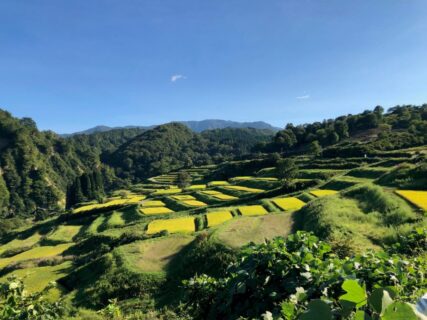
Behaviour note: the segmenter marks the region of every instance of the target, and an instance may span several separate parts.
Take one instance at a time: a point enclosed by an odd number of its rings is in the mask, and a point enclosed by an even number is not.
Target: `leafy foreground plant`
[[[29,294],[25,290],[23,282],[15,277],[10,277],[7,282],[0,285],[0,320],[11,320],[15,319],[24,320],[43,320],[60,319],[64,310],[60,302],[51,303],[43,299],[43,296],[55,285],[53,284],[47,287],[39,293]]]
[[[427,288],[425,276],[427,263],[424,256],[416,257],[409,257],[393,254],[368,252],[351,258],[340,259],[332,251],[331,246],[309,233],[299,231],[286,239],[278,238],[261,245],[250,245],[243,250],[239,261],[231,266],[224,277],[215,278],[204,275],[198,276],[184,283],[187,290],[186,303],[195,317],[203,319],[236,319],[240,317],[249,318],[321,320],[344,319],[382,319],[386,320],[399,319],[417,319],[412,305],[423,293]]]

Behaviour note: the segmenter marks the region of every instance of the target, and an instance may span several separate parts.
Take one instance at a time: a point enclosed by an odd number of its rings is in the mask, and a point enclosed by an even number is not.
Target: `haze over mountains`
[[[175,121],[185,125],[195,132],[199,133],[203,131],[208,130],[228,128],[246,128],[265,129],[269,130],[276,131],[280,130],[282,128],[275,127],[267,123],[262,121],[248,122],[241,122],[225,120],[215,119],[205,119],[207,120],[195,121]],[[99,125],[92,128],[85,130],[68,134],[62,134],[61,136],[67,137],[68,136],[80,134],[91,134],[99,132],[105,132],[117,129],[139,128],[146,129],[151,129],[157,125],[145,126],[134,126],[112,127],[103,125]]]

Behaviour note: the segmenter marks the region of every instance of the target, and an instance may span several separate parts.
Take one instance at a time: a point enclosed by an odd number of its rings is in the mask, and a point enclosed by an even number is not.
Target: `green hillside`
[[[62,138],[48,132],[40,132],[27,120],[20,120],[2,112],[1,194],[0,205],[3,215],[0,249],[0,319],[169,319],[417,319],[413,306],[426,290],[427,253],[426,106],[394,108],[385,114],[378,107],[372,112],[301,126],[289,126],[274,137],[255,129],[220,129],[197,134],[180,124],[173,123],[145,131],[141,134],[120,132],[116,138],[110,130],[104,144],[102,133],[97,136]],[[50,215],[31,216],[27,212],[48,208]],[[20,215],[10,212],[22,208]],[[28,315],[36,309],[38,315]]]

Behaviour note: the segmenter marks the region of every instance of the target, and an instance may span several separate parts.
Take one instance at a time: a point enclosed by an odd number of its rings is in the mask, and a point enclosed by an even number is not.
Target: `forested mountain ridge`
[[[250,128],[229,128],[204,131],[200,134],[192,132],[188,127],[180,123],[169,123],[147,131],[125,143],[114,152],[103,156],[103,160],[114,168],[119,177],[136,181],[183,167],[187,167],[212,163],[227,160],[250,153],[255,144],[271,141],[272,132],[268,130],[261,130]]]
[[[172,121],[181,123],[185,125],[193,131],[199,133],[206,130],[210,130],[230,128],[250,128],[266,130],[277,131],[281,129],[262,121],[250,122],[241,122],[225,120],[215,119],[206,119],[208,120],[192,121]],[[69,134],[61,134],[61,136],[66,137],[83,134],[87,135],[96,133],[112,131],[113,130],[133,129],[148,130],[153,128],[157,125],[145,126],[135,126],[115,127],[111,127],[103,125],[101,125],[85,130]]]

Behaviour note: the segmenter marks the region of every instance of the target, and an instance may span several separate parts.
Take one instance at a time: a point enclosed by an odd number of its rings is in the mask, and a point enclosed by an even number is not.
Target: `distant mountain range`
[[[269,130],[276,131],[280,130],[282,128],[275,127],[267,123],[262,121],[250,122],[240,122],[224,120],[212,119],[206,119],[208,120],[194,121],[175,121],[185,125],[195,132],[199,133],[206,130],[218,129],[229,128],[246,128],[265,129]],[[101,125],[89,129],[69,134],[60,134],[65,137],[80,134],[91,134],[99,132],[105,132],[117,129],[141,128],[144,129],[152,129],[156,125],[148,126],[135,126],[113,127]]]

